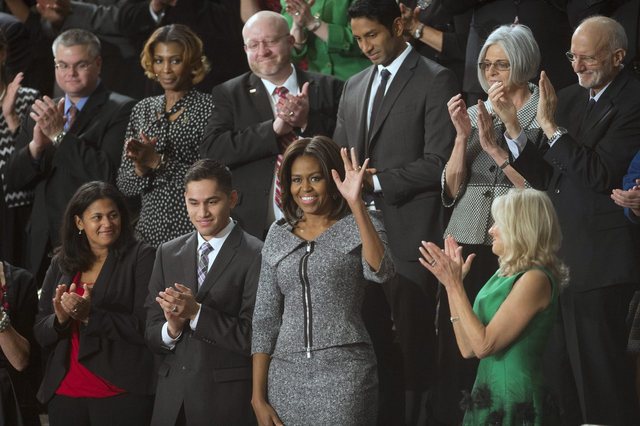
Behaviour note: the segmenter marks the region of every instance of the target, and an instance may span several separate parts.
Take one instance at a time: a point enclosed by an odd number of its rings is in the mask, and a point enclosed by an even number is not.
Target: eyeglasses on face
[[[89,61],[81,61],[74,64],[68,64],[62,61],[55,62],[55,69],[63,73],[67,73],[72,71],[79,72],[84,72],[88,70],[95,60]]]
[[[253,52],[257,50],[261,44],[266,48],[270,48],[274,47],[284,38],[289,36],[288,33],[281,36],[272,39],[256,40],[248,40],[245,45],[248,50]]]
[[[510,69],[510,64],[508,61],[502,60],[498,60],[493,62],[488,61],[484,61],[479,63],[478,64],[479,69],[483,71],[489,70],[492,66],[495,67],[496,70],[501,71],[505,71]]]
[[[568,60],[573,63],[573,62],[580,61],[582,62],[586,65],[594,65],[598,63],[598,58],[592,55],[578,55],[568,50],[565,54]]]

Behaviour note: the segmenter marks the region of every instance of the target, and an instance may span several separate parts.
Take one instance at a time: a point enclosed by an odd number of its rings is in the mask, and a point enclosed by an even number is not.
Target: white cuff
[[[161,333],[162,340],[165,346],[171,350],[173,350],[182,333],[179,334],[175,339],[170,336],[168,332],[168,322],[165,322],[162,328]]]
[[[506,131],[504,133],[505,140],[514,160],[518,158],[521,153],[524,149],[527,143],[527,137],[522,130],[519,135],[514,139],[510,139]]]
[[[198,304],[198,311],[196,315],[193,320],[190,320],[190,328],[193,330],[195,330],[197,326],[199,318],[201,311],[201,304]]]
[[[376,193],[381,192],[382,190],[380,182],[378,176],[374,174],[372,177],[373,185],[375,194]]]

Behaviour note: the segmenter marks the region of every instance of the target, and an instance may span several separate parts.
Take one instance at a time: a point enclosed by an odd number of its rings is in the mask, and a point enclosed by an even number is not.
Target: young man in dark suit
[[[237,201],[237,192],[232,189],[231,173],[226,167],[211,159],[198,160],[185,175],[185,200],[190,219],[197,230],[163,244],[158,248],[146,304],[147,309],[146,338],[151,349],[161,356],[152,425],[253,425],[255,420],[251,406],[251,323],[260,268],[262,242],[245,232],[229,216]]]
[[[540,80],[540,99],[537,119],[549,141],[538,147],[521,135],[506,135],[511,157],[505,151],[504,156],[537,189],[546,190],[556,208],[563,232],[563,244],[559,254],[570,269],[570,281],[560,295],[560,315],[551,339],[548,355],[549,371],[547,375],[561,406],[564,424],[640,424],[640,414],[633,381],[634,367],[625,353],[629,329],[625,321],[630,300],[640,280],[640,246],[637,233],[626,220],[622,209],[609,197],[613,189],[618,188],[629,164],[640,148],[640,83],[622,65],[626,53],[627,39],[622,25],[609,18],[597,16],[584,20],[574,32],[567,56],[578,78],[578,83],[559,92],[557,98],[546,74],[542,73]]]
[[[61,218],[68,202],[77,189],[84,183],[95,180],[114,182],[120,163],[125,131],[134,102],[131,98],[109,91],[100,81],[102,61],[100,54],[100,43],[96,36],[84,30],[68,30],[58,36],[53,43],[57,84],[65,93],[64,98],[55,101],[46,96],[35,102],[29,119],[20,129],[15,150],[8,163],[7,186],[17,190],[34,190],[35,194],[29,232],[29,268],[40,284],[49,264],[51,250],[60,243],[59,233]]]
[[[382,211],[398,278],[387,290],[403,356],[407,411],[406,424],[417,424],[434,372],[436,342],[434,326],[437,280],[418,263],[416,253],[421,241],[441,241],[445,219],[440,195],[442,170],[452,148],[455,134],[447,109],[447,102],[456,92],[456,78],[451,71],[423,57],[403,40],[404,30],[399,8],[395,0],[359,0],[352,4],[349,11],[352,32],[364,54],[372,61],[372,66],[349,79],[344,86],[334,138],[339,145],[356,148],[360,161],[370,157],[371,172],[368,176],[369,195],[376,208]]]
[[[343,83],[330,76],[306,72],[292,65],[290,57],[294,42],[285,19],[275,12],[262,11],[253,15],[246,23],[243,30],[246,53],[251,72],[243,74],[214,88],[213,93],[215,108],[209,122],[200,150],[201,157],[217,159],[231,168],[234,175],[234,187],[238,192],[239,199],[233,215],[247,232],[263,240],[272,222],[283,217],[276,200],[276,165],[278,157],[290,142],[300,136],[307,137],[318,135],[331,136],[334,132],[336,116]],[[283,87],[287,93],[280,92]]]

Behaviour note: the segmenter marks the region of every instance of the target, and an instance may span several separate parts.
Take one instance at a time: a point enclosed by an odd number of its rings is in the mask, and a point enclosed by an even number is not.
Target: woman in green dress
[[[503,425],[548,425],[550,412],[545,402],[546,398],[543,392],[542,355],[557,312],[557,301],[560,283],[566,280],[566,268],[556,256],[561,240],[561,232],[556,214],[548,195],[534,189],[512,189],[506,195],[496,198],[492,206],[492,213],[495,223],[489,232],[493,239],[492,249],[499,259],[499,268],[479,292],[472,308],[464,289],[463,278],[470,269],[474,254],[463,260],[461,248],[452,237],[446,237],[444,251],[432,243],[424,243],[420,249],[422,265],[434,274],[446,289],[451,311],[451,322],[461,354],[467,358],[476,357],[481,359],[473,390],[464,400],[465,410],[464,425],[498,424]]]

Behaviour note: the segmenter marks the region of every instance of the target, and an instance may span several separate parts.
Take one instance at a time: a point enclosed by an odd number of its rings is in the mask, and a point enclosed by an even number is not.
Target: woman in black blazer
[[[145,320],[144,301],[155,255],[153,248],[135,240],[123,196],[114,186],[101,182],[91,182],[80,187],[68,204],[63,220],[61,235],[62,244],[53,260],[45,278],[35,328],[35,336],[47,356],[47,363],[43,382],[38,393],[39,401],[48,404],[50,425],[144,425],[149,423],[153,401],[153,358],[144,341]]]

